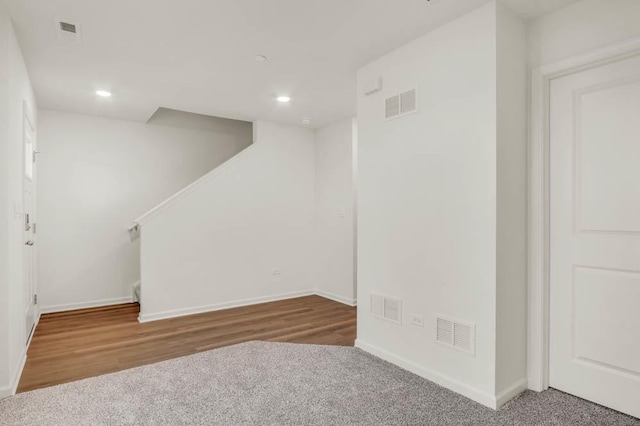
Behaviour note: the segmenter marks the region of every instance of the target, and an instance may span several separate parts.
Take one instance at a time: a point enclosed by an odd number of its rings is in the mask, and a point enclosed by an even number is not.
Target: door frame
[[[530,107],[528,191],[527,225],[528,229],[528,296],[527,365],[528,387],[535,391],[543,391],[549,388],[549,320],[550,314],[549,305],[550,283],[549,268],[550,260],[549,237],[550,189],[549,158],[550,86],[552,80],[640,54],[640,36],[629,40],[533,69],[530,78]]]
[[[36,198],[37,192],[36,182],[37,176],[35,156],[37,152],[37,137],[36,128],[33,123],[31,111],[27,102],[23,100],[23,116],[22,141],[21,151],[22,155],[21,178],[21,203],[23,215],[26,214],[24,203],[25,182],[28,178],[26,176],[26,163],[25,140],[27,131],[30,131],[32,138],[32,172],[30,180],[31,188],[31,209],[32,225],[37,218],[36,208],[37,210],[37,202]],[[27,307],[34,303],[33,322],[32,330],[27,330],[28,335],[26,343],[28,349],[40,316],[39,305],[31,300],[27,300]],[[37,273],[37,249],[32,247],[31,262],[32,274],[31,278],[33,287],[33,294],[37,295],[38,290]],[[24,216],[21,223],[24,227]],[[27,287],[29,285],[26,281],[26,276],[24,276]],[[23,264],[27,261],[23,258]],[[33,237],[35,240],[35,231]]]

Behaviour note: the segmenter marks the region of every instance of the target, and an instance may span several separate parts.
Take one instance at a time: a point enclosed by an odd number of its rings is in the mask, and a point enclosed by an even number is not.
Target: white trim
[[[11,388],[11,386],[7,387],[4,387],[0,388],[0,399],[6,398],[12,396],[13,394]]]
[[[426,379],[449,389],[481,404],[493,409],[498,409],[497,400],[495,397],[452,378],[446,376],[438,372],[428,369],[413,362],[372,345],[362,341],[361,339],[356,339],[355,346],[377,357],[389,362]]]
[[[352,299],[328,292],[319,289],[315,289],[315,294],[324,298],[332,300],[350,306],[356,306],[357,302],[357,299]]]
[[[182,189],[136,219],[130,228],[147,223],[157,216],[157,215],[171,206],[190,193],[194,191],[223,172],[241,158],[250,153],[256,147],[256,142],[255,142],[222,164],[218,166],[211,171]]]
[[[0,399],[3,398],[15,395],[26,363],[28,350],[30,346],[32,340],[35,333],[35,329],[39,323],[40,317],[40,313],[36,305],[36,312],[34,328],[24,349],[21,360],[20,365],[14,377],[12,382],[10,382],[8,387],[0,388]]]
[[[506,403],[512,399],[517,396],[528,388],[528,381],[525,377],[513,384],[503,391],[496,395],[496,408],[498,409],[502,407]]]
[[[179,309],[149,314],[144,314],[140,313],[138,320],[142,323],[189,315],[216,311],[220,310],[252,305],[269,302],[284,300],[316,294],[315,290],[306,290],[254,298],[208,305],[201,306],[190,308]]]
[[[81,309],[100,307],[120,304],[129,303],[133,303],[133,297],[131,296],[118,298],[107,299],[85,302],[57,305],[48,306],[40,308],[40,313],[43,314],[67,311]]]
[[[598,50],[534,69],[531,75],[531,111],[529,153],[528,236],[528,360],[527,372],[529,388],[536,391],[548,389],[549,325],[549,241],[548,237],[549,221],[549,172],[548,168],[549,136],[549,89],[551,80],[618,60],[637,53],[640,49],[640,36],[627,41],[602,48]]]
[[[19,366],[14,376],[12,388],[11,393],[11,395],[15,395],[17,391],[22,373],[26,364],[28,347],[27,345],[24,349]]]
[[[12,380],[7,387],[0,388],[0,398],[4,398],[12,396],[16,394],[17,388],[26,362],[28,345],[24,349],[19,366]]]

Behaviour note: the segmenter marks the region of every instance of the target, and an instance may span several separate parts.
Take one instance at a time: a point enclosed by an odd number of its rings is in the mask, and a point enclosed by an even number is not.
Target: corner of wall
[[[527,184],[527,83],[526,60],[526,33],[524,21],[499,2],[496,9],[497,113],[497,156],[496,185],[497,193],[496,244],[496,379],[495,390],[499,406],[526,388],[527,328],[526,314],[527,288],[526,228]]]
[[[356,292],[355,285],[356,272],[355,259],[356,214],[354,157],[355,149],[354,119],[348,118],[317,129],[315,135],[315,165],[314,188],[315,210],[315,233],[313,279],[318,295],[353,306],[356,304],[355,296]]]

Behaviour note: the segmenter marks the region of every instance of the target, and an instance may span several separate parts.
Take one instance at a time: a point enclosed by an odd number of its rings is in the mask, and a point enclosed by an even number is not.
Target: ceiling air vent
[[[76,34],[76,25],[70,23],[64,22],[59,22],[61,32],[62,31],[63,31],[71,33]]]
[[[462,321],[450,319],[442,316],[436,316],[436,341],[441,344],[450,347],[475,355],[475,325]]]
[[[401,323],[402,314],[401,313],[402,302],[398,299],[388,297],[378,294],[372,293],[371,296],[370,307],[370,311],[372,315],[397,323]]]
[[[386,99],[385,102],[385,119],[387,120],[403,116],[417,111],[417,97],[416,90],[412,89],[403,93]]]
[[[64,19],[54,19],[55,28],[56,32],[59,39],[64,41],[78,43],[80,42],[81,34],[81,26],[77,23]]]

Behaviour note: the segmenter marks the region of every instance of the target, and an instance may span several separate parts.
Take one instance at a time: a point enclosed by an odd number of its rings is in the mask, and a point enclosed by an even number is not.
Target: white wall
[[[252,123],[221,119],[162,109],[146,124],[42,109],[39,114],[40,172],[38,201],[40,211],[38,227],[40,302],[45,312],[127,301],[131,298],[133,284],[139,280],[139,240],[131,241],[127,230],[135,218],[236,154],[252,143]]]
[[[314,212],[314,131],[257,121],[256,126],[256,143],[161,210],[141,218],[141,299],[141,317],[142,321],[309,293],[313,290]],[[280,274],[273,275],[275,268]]]
[[[527,109],[526,32],[524,23],[498,2],[497,7],[497,158],[497,203],[496,328],[496,395],[501,394],[517,383],[525,387],[527,361],[527,251],[526,247],[527,217]]]
[[[23,265],[23,218],[22,212],[23,136],[23,124],[25,108],[32,122],[36,126],[36,104],[25,65],[9,17],[0,16],[0,98],[4,100],[0,109],[0,311],[0,397],[10,394],[15,387],[26,355],[26,320],[25,313],[27,305]]]
[[[358,345],[380,353],[386,352],[391,360],[412,364],[415,371],[446,384],[475,399],[486,402],[494,395],[495,364],[496,200],[496,27],[495,5],[490,4],[420,38],[361,69],[358,78]],[[436,313],[475,323],[477,332],[476,357],[444,347],[434,342],[433,325]],[[403,325],[398,325],[369,315],[369,297],[371,290],[403,299]],[[419,113],[384,122],[384,98],[412,88],[418,89]],[[379,76],[383,76],[383,91],[371,96],[362,95],[363,85]],[[409,325],[409,314],[423,314],[426,323],[424,328]]]
[[[324,296],[350,304],[355,304],[355,255],[354,251],[355,223],[354,177],[355,119],[346,119],[318,130],[316,134],[315,153],[316,237],[315,288]]]
[[[362,68],[358,74],[358,346],[493,408],[497,407],[526,387],[526,341],[514,333],[526,331],[522,307],[526,296],[524,238],[526,215],[524,209],[526,172],[525,161],[525,53],[523,23],[493,1],[478,10],[444,26]],[[476,325],[476,356],[435,343],[435,316],[439,314]],[[419,112],[385,122],[384,99],[412,88],[418,89]],[[369,301],[371,291],[402,299],[402,325],[371,316]],[[363,85],[382,76],[383,90],[372,96],[363,95]],[[411,314],[423,315],[425,328],[411,325],[409,321]],[[504,360],[509,346],[515,359]]]
[[[640,36],[640,0],[583,0],[555,12],[536,19],[529,23],[529,63],[533,67],[554,62],[634,37]]]
[[[9,102],[1,102],[0,107],[0,397],[5,396],[9,391],[10,383],[9,338],[9,329],[10,325],[9,316],[9,253],[11,249],[9,242],[9,233],[12,220],[12,213],[9,183],[9,140],[8,136],[9,128],[8,118],[9,114]],[[11,27],[8,20],[5,16],[0,16],[0,99],[9,99],[9,47]]]

